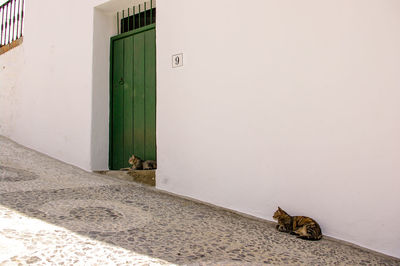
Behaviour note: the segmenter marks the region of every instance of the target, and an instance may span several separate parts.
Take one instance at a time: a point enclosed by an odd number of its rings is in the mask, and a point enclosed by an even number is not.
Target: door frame
[[[108,165],[109,169],[111,169],[111,165],[113,153],[112,143],[113,135],[113,112],[112,114],[113,108],[113,70],[114,46],[114,42],[117,40],[131,36],[135,35],[136,34],[156,28],[156,24],[154,23],[149,25],[117,35],[110,38],[110,58],[109,81],[109,100],[110,98],[109,105],[109,148]],[[156,92],[157,90],[157,80],[156,82]],[[157,57],[156,55],[156,59],[157,61]],[[157,100],[156,103],[157,105]]]

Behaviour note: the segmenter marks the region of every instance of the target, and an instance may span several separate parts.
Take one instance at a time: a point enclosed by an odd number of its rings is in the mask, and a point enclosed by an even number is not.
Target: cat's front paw
[[[286,232],[286,228],[285,227],[281,225],[277,225],[276,227],[278,231],[282,232]]]

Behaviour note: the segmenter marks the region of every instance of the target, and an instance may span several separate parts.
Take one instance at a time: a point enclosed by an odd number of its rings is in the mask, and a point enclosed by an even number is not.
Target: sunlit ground
[[[12,265],[38,263],[36,264],[79,265],[150,265],[172,264],[165,261],[140,254],[115,246],[88,238],[77,234],[66,229],[45,222],[40,220],[27,217],[15,211],[0,205],[0,265]]]

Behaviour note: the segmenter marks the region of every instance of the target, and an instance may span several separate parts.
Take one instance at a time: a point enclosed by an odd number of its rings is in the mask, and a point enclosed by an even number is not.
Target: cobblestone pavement
[[[326,238],[316,242],[297,239],[293,236],[276,231],[272,223],[247,218],[230,212],[159,192],[155,189],[126,181],[87,172],[23,147],[5,138],[0,136],[0,264],[9,265],[31,264],[70,265],[142,265],[165,264],[217,265],[251,265],[266,264],[323,265],[332,264],[365,265],[377,264],[384,265],[400,265],[400,260],[382,255]]]

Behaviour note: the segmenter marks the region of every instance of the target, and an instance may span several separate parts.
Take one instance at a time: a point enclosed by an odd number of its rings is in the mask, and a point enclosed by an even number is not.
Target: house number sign
[[[174,68],[183,66],[183,53],[179,54],[176,54],[172,56],[172,67]]]

